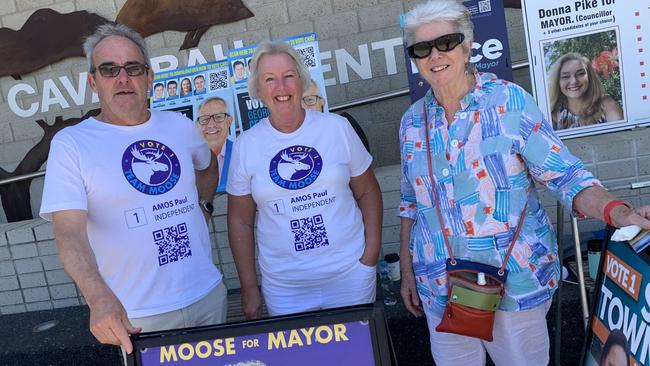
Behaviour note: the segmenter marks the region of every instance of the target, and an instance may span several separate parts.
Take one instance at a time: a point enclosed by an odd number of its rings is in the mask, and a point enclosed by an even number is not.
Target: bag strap
[[[428,171],[432,186],[433,197],[435,202],[436,210],[441,230],[443,234],[444,242],[450,257],[451,264],[455,265],[456,261],[450,244],[441,211],[440,206],[440,202],[436,190],[436,182],[432,172],[432,163],[429,132],[429,123],[427,115],[426,100],[423,104],[423,108],[425,129],[425,136],[427,155]],[[499,269],[499,275],[503,275],[510,256],[522,228],[527,206],[527,202],[523,208],[514,236],[501,266]]]

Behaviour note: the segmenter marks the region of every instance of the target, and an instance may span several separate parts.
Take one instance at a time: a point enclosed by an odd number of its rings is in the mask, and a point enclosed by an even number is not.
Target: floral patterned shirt
[[[584,188],[600,184],[578,159],[572,155],[556,135],[531,96],[518,86],[488,73],[476,73],[476,87],[464,96],[452,122],[447,123],[443,107],[438,104],[431,90],[408,109],[402,117],[400,129],[401,174],[401,199],[398,216],[414,220],[409,243],[419,293],[425,307],[441,316],[447,298],[445,259],[449,258],[434,203],[432,187],[437,191],[446,232],[455,257],[500,267],[516,230],[523,208],[527,205],[521,231],[506,267],[509,272],[505,296],[500,305],[501,310],[515,311],[533,308],[549,300],[556,288],[561,273],[554,231],[537,194],[535,182],[542,185],[566,207],[571,208],[575,196]],[[432,164],[433,185],[428,170],[423,105],[426,105]]]

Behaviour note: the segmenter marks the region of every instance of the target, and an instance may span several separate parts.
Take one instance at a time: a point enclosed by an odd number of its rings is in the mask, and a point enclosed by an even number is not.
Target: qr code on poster
[[[221,71],[209,73],[210,87],[209,85],[210,90],[213,90],[224,89],[228,87],[227,76],[227,71],[225,70],[221,70]]]
[[[314,216],[290,221],[291,229],[294,236],[294,240],[295,250],[300,252],[317,248],[323,246],[329,245],[327,235],[323,221],[322,215],[316,215]]]
[[[481,0],[483,1],[478,1],[479,11],[479,13],[490,12],[491,10],[491,0]]]
[[[181,224],[161,229],[153,232],[153,236],[155,244],[158,248],[158,257],[159,267],[186,258],[191,257],[192,254],[187,233],[187,225],[184,223]]]
[[[310,47],[301,48],[296,50],[299,52],[303,59],[304,66],[307,68],[311,68],[316,67],[316,64],[314,48],[310,46]]]

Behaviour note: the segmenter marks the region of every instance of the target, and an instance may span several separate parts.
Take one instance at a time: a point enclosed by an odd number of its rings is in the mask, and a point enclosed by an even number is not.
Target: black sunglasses
[[[149,68],[147,65],[140,63],[128,63],[124,65],[106,64],[100,65],[92,69],[90,73],[95,73],[97,70],[104,77],[110,77],[112,78],[117,76],[123,67],[128,76],[134,77],[143,75]]]
[[[427,57],[431,54],[433,46],[440,52],[450,52],[464,41],[465,37],[463,33],[451,33],[439,37],[433,40],[419,42],[407,47],[407,50],[409,57],[418,59]]]

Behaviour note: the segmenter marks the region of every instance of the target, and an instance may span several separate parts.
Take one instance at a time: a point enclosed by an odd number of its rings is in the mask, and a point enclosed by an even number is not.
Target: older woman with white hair
[[[297,53],[288,44],[270,41],[258,47],[251,62],[248,86],[251,97],[261,99],[268,108],[270,115],[238,137],[234,146],[227,187],[229,240],[240,280],[243,312],[248,319],[258,318],[262,303],[255,270],[255,235],[259,249],[259,265],[262,276],[262,290],[269,314],[276,315],[373,302],[375,298],[375,266],[379,255],[382,214],[382,200],[378,183],[370,166],[372,159],[348,122],[340,116],[303,109],[301,104],[302,94],[309,86],[310,76]]]
[[[573,156],[558,138],[530,95],[520,87],[489,73],[477,73],[469,61],[472,47],[473,27],[468,10],[456,0],[431,0],[414,8],[405,17],[405,38],[409,55],[431,88],[422,99],[415,102],[403,115],[400,128],[400,140],[402,175],[399,214],[401,218],[402,297],[408,310],[417,316],[425,314],[429,326],[431,349],[436,365],[484,365],[487,351],[496,365],[547,365],[549,361],[549,341],[545,316],[560,278],[557,244],[550,221],[540,201],[535,184],[539,183],[573,212],[601,219],[614,226],[636,224],[650,229],[650,206],[635,209],[607,192],[577,158]],[[481,320],[466,322],[478,313],[489,316],[489,323]],[[460,272],[474,273],[474,283],[458,277]],[[483,296],[490,286],[501,291]]]

